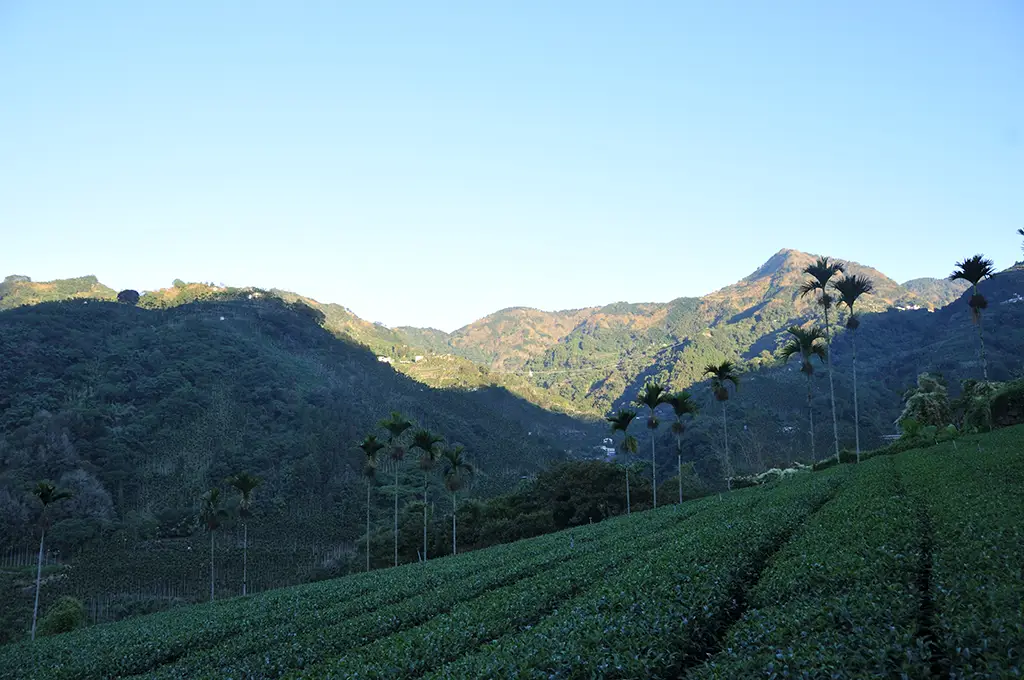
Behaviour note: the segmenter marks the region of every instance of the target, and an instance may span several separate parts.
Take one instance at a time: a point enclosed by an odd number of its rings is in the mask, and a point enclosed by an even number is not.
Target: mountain
[[[0,310],[11,309],[16,307],[72,298],[81,298],[103,300],[115,300],[116,292],[100,283],[96,277],[92,275],[75,278],[43,282],[33,282],[28,276],[12,275],[6,277],[0,284]]]
[[[928,302],[935,307],[942,307],[958,299],[963,292],[971,285],[963,280],[952,281],[945,279],[940,279],[925,277],[907,281],[902,284],[903,288],[913,293],[923,300]]]
[[[265,551],[256,578],[269,586],[303,581],[321,569],[346,570],[362,531],[365,502],[362,454],[355,444],[394,408],[453,442],[462,443],[481,472],[471,490],[475,496],[507,491],[528,475],[593,445],[604,429],[538,407],[500,388],[431,389],[391,369],[364,347],[326,332],[316,309],[257,292],[215,297],[161,309],[82,299],[25,306],[0,313],[0,554],[27,549],[36,541],[34,501],[26,489],[37,479],[51,479],[75,494],[53,514],[47,543],[62,554],[74,556],[73,577],[80,592],[105,592],[135,573],[162,583],[203,583],[174,542],[198,531],[194,520],[199,495],[238,471],[260,475],[257,552]],[[422,497],[422,473],[411,464],[400,479],[400,492],[407,501]],[[391,492],[374,493],[375,521],[390,520]],[[382,483],[393,483],[391,462],[381,462]],[[443,500],[446,493],[435,476],[430,497]]]

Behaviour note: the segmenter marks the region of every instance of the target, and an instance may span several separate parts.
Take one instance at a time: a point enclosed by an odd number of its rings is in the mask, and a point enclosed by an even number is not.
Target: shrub
[[[996,391],[991,399],[989,411],[992,423],[1000,427],[1024,423],[1024,380],[1017,380],[1005,384]]]
[[[86,621],[86,612],[83,603],[78,599],[68,596],[63,596],[47,612],[40,621],[37,630],[40,635],[52,635],[71,631],[84,625]]]

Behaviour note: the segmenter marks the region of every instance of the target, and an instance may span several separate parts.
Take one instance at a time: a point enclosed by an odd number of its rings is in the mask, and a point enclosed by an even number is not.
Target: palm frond
[[[67,490],[60,490],[51,482],[45,480],[37,483],[32,492],[40,501],[44,505],[44,511],[46,507],[61,500],[71,498],[73,494]]]
[[[995,270],[994,263],[979,253],[969,258],[965,258],[963,261],[956,263],[956,269],[949,275],[948,279],[952,281],[959,280],[965,280],[976,286],[983,280],[991,277],[995,275]]]
[[[611,432],[621,431],[625,433],[631,423],[637,417],[637,411],[625,408],[620,410],[605,418],[611,425]]]
[[[681,417],[688,414],[695,414],[698,408],[691,395],[685,391],[681,391],[669,395],[665,397],[665,403],[669,404],[677,418]]]
[[[398,411],[392,411],[389,417],[381,421],[378,425],[389,432],[389,439],[393,442],[398,439],[408,430],[413,427],[413,423],[407,419]]]
[[[856,302],[862,295],[871,294],[874,290],[873,282],[869,278],[858,275],[851,275],[843,278],[837,281],[832,282],[831,286],[839,293],[839,298],[848,308],[852,314]]]
[[[665,399],[667,395],[665,387],[659,383],[655,382],[648,382],[639,394],[635,403],[639,406],[645,406],[653,410],[662,403],[665,403]]]

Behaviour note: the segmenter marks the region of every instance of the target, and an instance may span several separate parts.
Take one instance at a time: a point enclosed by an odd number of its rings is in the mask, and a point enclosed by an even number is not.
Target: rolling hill
[[[105,677],[173,678],[274,677],[335,678],[730,678],[772,676],[852,678],[875,677],[1013,677],[1024,640],[1024,615],[1017,567],[1024,558],[1024,535],[1019,521],[1024,505],[1018,486],[1024,463],[1018,451],[1024,431],[1018,427],[814,473],[798,472],[773,483],[462,555],[210,604],[190,607],[0,648],[0,676],[17,680]]]

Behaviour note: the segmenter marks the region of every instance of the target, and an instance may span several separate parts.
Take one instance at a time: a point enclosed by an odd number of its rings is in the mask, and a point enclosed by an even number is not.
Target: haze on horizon
[[[282,288],[344,305],[370,321],[452,330],[503,307],[528,306],[547,310],[705,294],[749,274],[782,247],[831,254],[877,268],[897,280],[948,274],[956,260],[982,251],[1002,268],[1019,256],[1018,229],[1024,221],[1024,8],[1011,0],[976,3],[953,2],[747,3],[520,3],[498,7],[471,3],[287,6],[276,3],[39,3],[17,0],[0,5],[0,226],[0,276],[17,272],[41,281],[93,273],[112,288],[165,288],[174,278]]]

